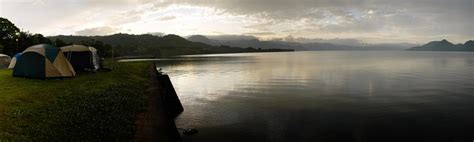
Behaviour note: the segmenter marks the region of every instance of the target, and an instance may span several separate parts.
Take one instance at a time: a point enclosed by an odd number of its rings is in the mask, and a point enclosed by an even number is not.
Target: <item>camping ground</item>
[[[136,114],[145,110],[147,105],[147,89],[151,84],[149,77],[149,63],[116,63],[113,71],[109,72],[87,73],[81,73],[73,78],[44,80],[20,78],[12,77],[12,70],[0,69],[0,140],[29,141],[45,140],[68,141],[73,139],[90,140],[95,140],[99,139],[108,140],[128,140],[133,138],[135,133],[134,130]],[[105,63],[106,66],[111,63]]]

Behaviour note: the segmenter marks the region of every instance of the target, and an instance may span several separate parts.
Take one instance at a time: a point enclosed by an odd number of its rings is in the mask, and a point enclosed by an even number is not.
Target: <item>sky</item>
[[[48,36],[59,35],[107,35],[117,33],[142,34],[149,33],[157,33],[174,34],[185,36],[197,34],[206,35],[244,35],[255,36],[262,40],[307,41],[326,39],[358,40],[367,43],[423,43],[434,40],[446,39],[455,43],[462,43],[468,40],[474,39],[474,0],[0,0],[0,16],[10,20],[23,30]]]

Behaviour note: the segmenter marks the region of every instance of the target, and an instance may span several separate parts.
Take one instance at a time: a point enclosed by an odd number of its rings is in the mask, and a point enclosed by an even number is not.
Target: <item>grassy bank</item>
[[[87,73],[80,74],[75,78],[47,80],[41,80],[18,78],[11,77],[11,70],[0,70],[0,140],[43,140],[68,141],[79,140],[83,141],[100,139],[105,140],[128,140],[133,138],[135,115],[145,109],[147,104],[146,91],[150,84],[151,85],[148,72],[149,63],[117,63],[115,69],[111,72]]]

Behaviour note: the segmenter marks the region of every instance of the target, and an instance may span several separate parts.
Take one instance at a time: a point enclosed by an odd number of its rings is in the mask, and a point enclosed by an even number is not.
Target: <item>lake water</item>
[[[190,136],[183,136],[184,141],[384,141],[474,141],[474,53],[464,52],[365,51],[320,51],[315,52],[250,53],[246,54],[228,54],[188,56],[173,60],[158,61],[158,65],[170,76],[185,110],[176,120],[179,128],[195,128],[199,130],[198,134]]]

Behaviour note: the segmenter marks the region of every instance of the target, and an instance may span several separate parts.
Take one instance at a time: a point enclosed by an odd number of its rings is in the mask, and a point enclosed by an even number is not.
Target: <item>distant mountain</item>
[[[258,39],[258,38],[253,36],[247,35],[204,35],[208,38],[214,40],[223,41],[227,41],[244,40],[249,40]]]
[[[250,36],[229,35],[215,36],[194,35],[187,38],[187,39],[194,42],[199,42],[209,44],[209,45],[220,46],[224,45],[225,46],[239,47],[243,48],[252,47],[264,49],[269,49],[273,48],[282,49],[291,49],[302,50],[304,49],[300,47],[296,47],[292,45],[289,45],[289,43],[274,42],[268,41],[261,41],[254,37]]]
[[[248,47],[252,47],[264,49],[276,48],[279,49],[292,49],[301,51],[310,50],[316,51],[325,50],[403,50],[408,48],[414,46],[413,44],[363,44],[347,45],[347,41],[340,44],[333,43],[336,41],[343,41],[345,40],[324,40],[320,39],[321,42],[291,42],[288,41],[278,40],[262,41],[254,37],[250,36],[229,35],[219,36],[210,36],[198,35],[194,35],[187,38],[189,40],[194,42],[198,42],[205,43],[211,45],[218,46],[225,45],[235,47],[241,47],[243,48]],[[322,42],[323,41],[328,41],[326,42]]]
[[[294,50],[274,49],[266,49],[244,48],[225,46],[215,46],[211,45],[201,42],[196,42],[190,41],[177,35],[156,36],[149,34],[136,35],[124,34],[113,34],[115,35],[99,36],[67,36],[63,35],[48,37],[50,39],[54,41],[58,39],[68,43],[91,45],[89,43],[94,43],[99,41],[109,45],[113,46],[114,52],[122,56],[152,55],[153,56],[167,56],[180,55],[199,54],[222,53],[254,52],[263,52],[286,51],[292,51]],[[196,37],[197,40],[203,37]]]
[[[312,43],[308,43],[302,44],[306,49],[311,50],[321,51],[332,50],[341,50],[352,51],[371,50],[404,50],[412,46],[413,46],[413,44],[403,43],[398,43],[388,44],[390,43],[384,44],[374,44],[354,45],[344,45],[328,43],[318,43],[314,42]]]
[[[465,48],[472,49],[470,50],[474,49],[474,41],[472,40],[468,40],[470,41],[466,41],[464,44]]]
[[[190,41],[195,42],[199,42],[211,45],[217,45],[214,43],[216,42],[211,40],[205,36],[201,35],[194,35],[187,38]]]
[[[474,51],[474,41],[470,40],[466,42],[463,44],[454,44],[444,39],[440,41],[432,41],[428,43],[421,46],[412,47],[412,48],[406,50],[415,51]]]

